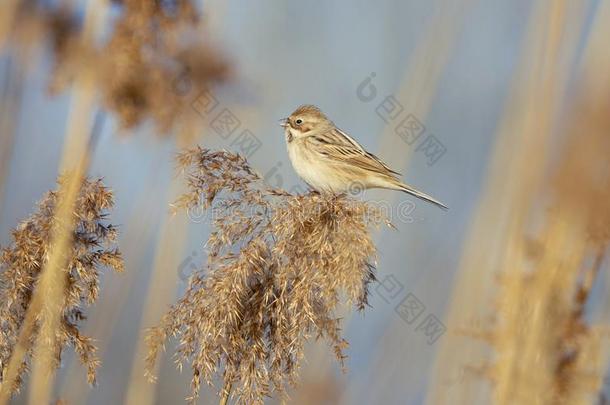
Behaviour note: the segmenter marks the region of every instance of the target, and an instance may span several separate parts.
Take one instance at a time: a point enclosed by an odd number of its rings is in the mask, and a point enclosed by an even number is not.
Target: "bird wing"
[[[337,128],[332,129],[319,135],[312,135],[308,137],[310,145],[319,153],[327,158],[335,161],[339,163],[350,164],[366,170],[393,177],[400,174],[391,169],[377,157],[371,153],[367,152],[360,144],[343,131]]]

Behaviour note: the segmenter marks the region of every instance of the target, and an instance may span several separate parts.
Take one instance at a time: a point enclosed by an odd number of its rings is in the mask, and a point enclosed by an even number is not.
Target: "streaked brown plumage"
[[[363,148],[360,144],[339,128],[318,108],[312,105],[303,105],[298,108],[280,124],[285,128],[286,140],[290,159],[295,170],[303,180],[313,188],[322,192],[343,193],[354,190],[359,190],[371,188],[384,188],[402,191],[447,210],[447,206],[430,196],[400,181],[398,173],[390,168],[377,157]]]

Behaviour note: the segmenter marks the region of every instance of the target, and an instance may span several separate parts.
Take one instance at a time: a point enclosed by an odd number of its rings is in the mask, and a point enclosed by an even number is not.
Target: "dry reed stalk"
[[[28,309],[25,325],[22,331],[24,335],[20,342],[29,340],[27,336],[31,333],[34,320],[41,310],[43,322],[40,335],[37,340],[35,353],[36,361],[33,368],[32,385],[36,389],[32,396],[32,401],[45,400],[37,403],[47,403],[51,387],[49,374],[53,374],[53,352],[51,343],[55,332],[59,326],[61,304],[63,300],[64,280],[61,274],[67,263],[67,257],[66,252],[72,242],[72,232],[74,225],[74,219],[72,214],[88,162],[88,157],[83,144],[81,159],[75,158],[79,154],[67,153],[64,157],[74,157],[79,163],[70,174],[67,182],[66,191],[58,205],[56,219],[61,225],[54,234],[48,260],[41,274],[40,282],[32,299],[32,304]],[[22,362],[19,356],[26,352],[20,348],[13,355],[8,367],[7,378],[3,384],[3,393],[0,397],[0,404],[4,404],[8,398],[9,388],[17,376],[19,366]],[[73,151],[79,147],[74,142],[66,144],[68,148]]]
[[[49,32],[54,46],[56,65],[52,87],[61,88],[75,80],[77,90],[86,82],[90,97],[94,94],[96,88],[102,91],[105,105],[119,115],[126,127],[136,125],[150,115],[157,123],[161,131],[168,131],[177,122],[188,125],[180,120],[176,111],[184,110],[181,95],[174,86],[176,77],[183,72],[188,72],[191,90],[203,87],[209,83],[225,79],[227,72],[227,64],[212,47],[199,43],[192,47],[193,38],[188,39],[186,30],[198,20],[189,0],[178,0],[172,4],[162,3],[149,7],[148,3],[137,0],[128,0],[121,3],[123,10],[107,45],[100,51],[96,46],[96,35],[106,14],[90,6],[85,16],[84,28],[80,33],[68,22],[71,18],[69,9],[51,10],[50,21],[45,14],[50,10],[43,10],[42,14],[33,14],[31,20],[37,34]],[[33,392],[39,393],[30,401],[43,401],[51,389],[39,368],[35,368],[33,375]],[[68,141],[64,158],[69,157],[77,161],[84,151],[82,143]],[[73,185],[78,183],[78,177],[85,173],[86,161],[73,172],[75,176]],[[69,243],[60,232],[58,239],[58,257],[61,257],[61,247]],[[72,194],[68,194],[65,209],[59,210],[58,214],[69,212]],[[17,34],[23,34],[25,41],[32,38],[27,29],[21,31],[17,25]],[[45,330],[52,330],[55,321],[51,316]],[[41,365],[48,354],[41,345]],[[54,256],[50,262],[52,270],[58,266]],[[43,277],[45,287],[55,287]],[[20,7],[27,7],[26,2],[16,3]],[[56,11],[60,20],[54,20]],[[142,82],[146,78],[155,82]]]
[[[0,10],[0,51],[4,48],[6,42],[9,37],[15,15],[17,11],[19,0],[6,0]]]
[[[607,203],[610,193],[610,163],[606,152],[610,146],[610,140],[607,135],[610,130],[610,120],[606,113],[610,100],[606,93],[605,99],[591,98],[589,93],[581,90],[577,101],[564,124],[567,141],[551,175],[551,191],[553,198],[550,211],[545,217],[543,228],[532,236],[523,234],[521,245],[534,244],[534,249],[520,251],[521,256],[511,256],[511,262],[520,270],[503,276],[498,315],[501,322],[507,318],[505,311],[519,313],[519,327],[501,323],[491,342],[498,353],[498,359],[493,366],[493,371],[505,366],[509,352],[515,359],[509,377],[510,393],[496,399],[500,404],[526,400],[530,403],[551,404],[588,404],[595,398],[603,383],[603,364],[600,360],[600,333],[585,316],[584,308],[589,300],[591,289],[597,277],[610,241],[610,212]],[[610,80],[605,87],[610,90]]]
[[[551,123],[567,80],[567,65],[573,54],[577,36],[570,38],[567,33],[578,33],[582,20],[582,8],[555,1],[550,13],[540,1],[531,17],[529,33],[526,37],[528,49],[514,88],[512,99],[506,110],[504,121],[500,126],[497,144],[485,194],[477,212],[460,267],[460,278],[454,291],[452,310],[449,319],[449,330],[455,331],[474,319],[487,320],[489,315],[481,309],[489,307],[492,282],[489,269],[513,269],[521,265],[514,261],[522,247],[522,238],[527,225],[529,207],[542,182],[546,166],[546,150],[551,131]],[[474,362],[479,362],[489,354],[489,348],[462,337],[451,335],[444,339],[436,365],[437,380],[428,393],[429,403],[444,403],[450,398],[458,403],[470,403],[485,400],[486,394],[484,387],[474,389],[471,381],[448,388],[445,382]],[[511,355],[507,353],[494,371],[498,382],[496,400],[507,401],[512,373],[516,365]],[[507,349],[512,346],[510,353],[520,350],[519,344],[510,340],[512,332],[520,322],[519,307],[508,303],[500,313],[509,326],[502,335],[508,341],[499,344]],[[515,298],[523,286],[512,279],[503,286],[505,293],[511,285]],[[539,69],[532,74],[526,72],[531,68],[528,63]],[[489,336],[489,331],[476,331],[481,337]]]
[[[62,274],[68,263],[67,253],[73,241],[72,233],[75,225],[75,221],[72,214],[75,208],[76,199],[80,188],[79,184],[83,179],[84,169],[80,164],[73,178],[68,184],[66,196],[59,202],[56,218],[60,225],[53,238],[49,259],[40,277],[32,307],[40,312],[41,321],[40,331],[34,347],[34,364],[32,370],[32,388],[30,392],[29,403],[33,405],[50,403],[52,392],[53,380],[52,376],[56,367],[54,359],[56,342],[56,331],[60,328],[61,314],[66,286],[66,282]],[[40,305],[40,309],[36,308],[36,304]]]
[[[223,390],[220,401],[219,400],[219,405],[227,405],[229,398],[230,394],[230,390]]]
[[[584,62],[583,73],[584,87],[583,91],[589,93],[592,100],[600,100],[600,105],[605,98],[608,84],[610,78],[610,72],[607,68],[610,64],[610,53],[607,46],[607,39],[610,32],[610,27],[607,23],[610,18],[610,4],[607,2],[600,2],[597,8],[592,32],[588,41],[586,51],[583,58]]]
[[[563,403],[554,388],[557,358],[561,356],[561,348],[565,345],[563,325],[570,317],[571,296],[578,267],[584,251],[584,240],[574,237],[574,223],[566,223],[566,216],[560,213],[558,218],[551,217],[548,230],[543,234],[548,238],[542,241],[545,253],[532,274],[508,274],[502,278],[502,289],[498,305],[499,319],[498,332],[494,333],[492,341],[499,357],[493,367],[496,385],[495,403],[506,404],[528,402],[534,404],[552,404]],[[519,319],[519,325],[504,324],[503,320],[508,318],[508,312]],[[511,256],[513,264],[521,262],[520,258]],[[499,379],[509,377],[508,383]],[[500,391],[507,386],[510,392]]]
[[[555,91],[562,83],[559,79],[558,71],[561,67],[559,56],[562,34],[565,33],[566,9],[565,2],[554,2],[551,8],[547,24],[542,26],[545,40],[541,43],[541,52],[542,58],[539,69],[531,85],[531,104],[526,106],[522,130],[524,135],[530,138],[529,147],[532,152],[515,156],[516,164],[511,170],[511,176],[508,182],[508,189],[513,191],[509,222],[506,231],[508,236],[499,267],[500,274],[505,274],[509,277],[522,277],[521,269],[526,268],[521,259],[523,255],[523,236],[527,231],[530,219],[529,207],[533,204],[531,198],[541,188],[547,160],[546,154],[540,152],[546,149],[551,133],[551,124],[554,112],[558,107],[555,100],[560,100],[562,94]],[[529,346],[524,348],[521,341],[513,335],[522,329],[524,313],[518,309],[523,309],[526,285],[521,282],[509,282],[500,287],[498,309],[501,332],[496,337],[501,355],[494,367],[495,387],[494,396],[496,403],[502,404],[514,402],[516,382],[515,369],[525,365],[531,367],[537,364],[535,354],[531,351],[539,349],[543,339],[544,329],[535,329],[543,324],[535,317],[529,319],[534,330],[527,340]],[[546,385],[540,384],[541,391],[548,389]],[[546,297],[541,295],[541,305]],[[533,151],[537,151],[535,161],[533,155]],[[517,354],[523,349],[523,357]],[[529,364],[528,360],[532,360],[535,364]]]
[[[343,362],[346,343],[340,334],[340,320],[333,314],[343,294],[361,310],[367,303],[368,285],[374,278],[371,262],[375,249],[370,237],[368,226],[382,222],[381,213],[364,203],[351,200],[343,196],[329,196],[314,194],[294,196],[280,190],[265,187],[261,178],[251,170],[243,158],[229,153],[196,149],[183,153],[179,158],[180,167],[184,170],[189,189],[176,203],[176,208],[212,207],[214,231],[207,242],[208,256],[207,268],[193,275],[187,292],[162,319],[161,325],[151,330],[148,336],[149,347],[148,370],[154,370],[157,355],[171,335],[179,338],[176,360],[180,366],[188,361],[193,369],[192,400],[196,399],[202,382],[212,384],[216,377],[222,377],[221,399],[229,396],[243,403],[262,403],[264,397],[274,392],[282,396],[288,386],[296,383],[305,342],[312,336],[324,338],[329,342],[338,360]]]
[[[566,317],[557,322],[560,326],[549,327],[548,336],[556,336],[558,350],[549,357],[556,363],[552,373],[552,403],[579,404],[591,403],[602,389],[604,372],[607,368],[608,357],[607,342],[605,354],[601,347],[602,328],[590,317],[585,315],[585,306],[589,303],[592,290],[607,256],[610,239],[610,209],[607,203],[610,199],[610,160],[607,153],[610,148],[610,116],[606,113],[610,107],[610,53],[606,45],[609,30],[606,22],[610,14],[610,3],[600,4],[584,61],[584,69],[579,79],[574,102],[562,125],[564,142],[560,158],[551,175],[551,187],[554,198],[546,229],[541,232],[544,237],[552,233],[548,229],[557,222],[568,228],[566,232],[573,241],[565,251],[544,246],[543,254],[554,254],[563,267],[556,277],[565,284],[560,291],[568,291],[565,306]],[[573,263],[568,262],[573,255]],[[580,244],[581,252],[576,249]]]
[[[0,103],[0,210],[3,204],[5,191],[5,184],[7,180],[10,169],[10,164],[15,138],[18,118],[22,101],[24,77],[23,70],[15,68],[15,63],[9,55],[6,69],[6,73],[2,85],[2,93]]]
[[[120,280],[114,278],[108,281],[101,293],[98,301],[89,314],[89,318],[96,321],[87,323],[84,334],[95,337],[98,342],[98,349],[99,357],[103,359],[109,347],[114,329],[122,314],[140,269],[145,269],[147,247],[154,234],[155,223],[149,220],[155,215],[152,204],[148,204],[150,196],[157,193],[157,189],[153,185],[159,175],[158,170],[149,173],[149,184],[134,205],[134,211],[128,216],[130,220],[126,223],[122,232],[121,248],[125,253],[126,272]],[[72,361],[68,366],[65,375],[64,383],[60,390],[60,397],[70,404],[88,403],[88,395],[93,392],[87,385],[82,383],[82,373],[76,361]]]
[[[610,86],[606,72],[602,77],[586,78],[595,80],[597,86],[606,89],[603,97],[595,97],[585,89],[580,90],[576,100],[562,125],[567,141],[556,167],[551,174],[553,199],[551,203],[551,212],[545,216],[543,229],[532,237],[543,253],[533,256],[524,249],[529,238],[526,225],[522,226],[520,237],[515,231],[512,249],[507,251],[502,293],[499,304],[500,329],[492,342],[500,357],[493,367],[497,383],[496,398],[497,403],[513,403],[514,399],[526,398],[533,403],[574,404],[589,403],[602,385],[601,370],[586,361],[598,356],[599,340],[584,316],[583,307],[588,298],[591,284],[599,270],[599,265],[594,265],[592,269],[586,268],[587,257],[596,256],[595,262],[599,262],[600,252],[608,248],[610,223],[607,205],[610,170],[606,151],[610,148],[607,135],[610,130],[610,121],[604,112],[609,105],[608,93]],[[513,269],[527,269],[533,265],[533,269],[529,271]],[[526,301],[529,308],[522,306]]]
[[[178,272],[174,270],[178,268],[183,257],[188,227],[186,216],[164,216],[157,247],[154,264],[140,325],[140,332],[131,367],[131,374],[125,399],[125,403],[129,405],[145,405],[155,403],[156,391],[151,386],[144,372],[147,367],[146,360],[148,348],[145,338],[148,328],[152,327],[163,315],[174,299],[177,291],[178,283]],[[172,199],[184,192],[184,186],[175,179],[171,184],[167,196]],[[155,367],[149,372],[157,376],[159,367],[158,361]],[[195,136],[186,136],[179,139],[180,144],[187,138],[192,140]],[[187,145],[181,144],[182,148]]]
[[[75,219],[73,214],[79,191],[87,170],[89,161],[87,127],[93,109],[94,99],[93,76],[91,71],[86,70],[77,76],[60,170],[70,172],[66,185],[66,191],[59,202],[55,217],[57,223],[62,224],[54,232],[48,258],[43,269],[22,329],[19,342],[28,342],[36,317],[41,316],[41,326],[34,347],[34,363],[32,373],[32,381],[29,401],[33,404],[49,403],[55,372],[54,352],[55,332],[60,329],[61,311],[66,280],[60,275],[68,262],[68,250],[72,244]],[[88,6],[85,19],[85,26],[82,32],[81,43],[91,43],[100,30],[106,7],[103,0],[92,0]],[[20,357],[28,350],[20,347],[13,354],[9,363],[7,374],[0,397],[0,404],[4,404],[8,399],[9,389],[13,385],[22,361]]]
[[[46,40],[49,36],[57,50],[66,42],[68,37],[74,32],[73,23],[65,18],[65,12],[62,8],[55,14],[43,14],[36,4],[25,2],[13,1],[13,15],[18,17],[22,24],[15,24],[10,18],[5,32],[13,31],[11,34],[17,42],[24,45],[20,48],[24,54],[29,54],[28,48],[32,45],[37,46],[38,42],[35,38],[39,38]],[[68,131],[68,139],[66,143],[61,170],[72,169],[74,176],[68,187],[69,191],[65,201],[60,204],[57,214],[62,216],[69,215],[70,209],[70,200],[76,198],[76,194],[84,173],[87,159],[79,150],[85,150],[87,135],[74,135],[87,126],[80,120],[88,111],[82,108],[82,97],[76,101],[72,117],[76,117]],[[28,336],[33,330],[34,324],[34,316],[39,310],[46,309],[48,317],[44,327],[47,335],[51,334],[57,322],[56,314],[52,304],[41,307],[34,299],[30,308],[30,315],[26,318],[19,344],[15,352],[7,373],[9,381],[16,378],[16,368],[23,356],[27,353],[29,345]],[[95,7],[89,7],[85,19],[85,26],[81,36],[81,42],[87,42],[92,40],[95,32],[100,31],[100,21],[105,13],[99,13],[99,9]],[[61,281],[56,284],[47,277],[42,277],[40,282],[41,288],[48,288],[60,295],[62,288]],[[56,245],[61,248],[70,244],[68,230],[64,228],[56,236]],[[51,270],[44,272],[48,275],[61,263],[60,252],[51,255],[52,260],[47,263]],[[48,373],[35,368],[33,380],[36,386],[41,380],[41,373]],[[42,355],[48,362],[52,354],[47,350]],[[44,386],[40,392],[43,398],[49,387]],[[80,162],[75,171],[72,163],[65,163],[72,161]],[[5,391],[0,402],[8,400]],[[16,70],[23,71],[23,67]],[[47,377],[42,375],[43,380]]]
[[[46,297],[41,298],[33,291],[40,291],[43,285],[43,275],[57,229],[64,225],[57,221],[56,215],[67,191],[68,177],[60,178],[58,191],[48,193],[40,203],[38,211],[18,226],[13,232],[14,243],[3,250],[0,259],[1,270],[0,279],[0,318],[2,323],[0,337],[0,369],[2,373],[2,401],[6,401],[11,394],[20,388],[22,377],[30,361],[25,356],[35,354],[31,345],[44,331]],[[77,225],[73,232],[73,242],[67,252],[67,263],[60,276],[64,281],[55,284],[52,288],[64,287],[59,309],[60,322],[48,342],[52,355],[53,369],[58,368],[64,346],[72,346],[88,370],[88,381],[93,384],[99,360],[96,355],[96,349],[89,338],[81,334],[78,328],[80,322],[84,317],[84,307],[93,303],[98,296],[98,275],[102,266],[111,267],[118,271],[123,270],[120,252],[112,249],[116,236],[116,228],[106,223],[107,210],[113,206],[112,193],[99,181],[84,180],[79,190],[78,207],[72,214]],[[21,361],[16,367],[9,364]]]
[[[66,252],[72,242],[72,232],[74,225],[74,219],[72,215],[74,211],[79,188],[89,167],[89,152],[87,148],[88,139],[86,131],[88,120],[93,109],[94,101],[94,92],[90,78],[84,78],[75,84],[73,103],[68,126],[67,139],[62,160],[62,167],[67,168],[77,161],[77,166],[70,171],[67,192],[60,204],[55,218],[62,225],[54,236],[54,240],[49,256],[49,260],[42,274],[40,284],[36,294],[44,298],[44,320],[41,333],[37,340],[35,348],[36,361],[33,368],[30,401],[31,405],[49,402],[54,378],[53,357],[53,352],[49,343],[53,341],[53,333],[59,326],[61,302],[63,298],[64,285],[60,276],[67,263]]]
[[[11,354],[11,357],[7,366],[3,367],[2,384],[0,387],[0,404],[7,404],[10,399],[11,395],[19,389],[21,383],[19,379],[25,368],[23,361],[30,346],[30,338],[33,333],[35,321],[34,317],[30,316],[25,318],[22,324],[20,333]],[[34,307],[35,302],[32,302],[31,307]]]

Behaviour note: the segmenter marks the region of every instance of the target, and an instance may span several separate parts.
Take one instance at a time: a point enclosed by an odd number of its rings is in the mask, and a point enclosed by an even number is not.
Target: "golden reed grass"
[[[30,349],[29,344],[38,324],[38,328],[33,345],[33,355],[36,360],[33,365],[30,399],[30,403],[49,403],[56,365],[57,332],[60,328],[67,281],[62,275],[69,263],[69,253],[72,246],[76,221],[74,214],[79,193],[85,177],[89,161],[88,148],[88,134],[83,129],[88,127],[87,122],[92,110],[93,96],[89,72],[84,72],[76,78],[77,82],[64,150],[61,169],[70,171],[64,184],[65,190],[60,196],[54,216],[57,224],[52,233],[49,250],[32,297],[24,318],[15,347],[6,368],[0,393],[0,403],[6,403],[20,374],[24,357]],[[95,32],[86,27],[83,31],[82,41],[88,41]],[[90,25],[94,21],[91,10],[99,12],[93,5],[87,14]]]
[[[546,2],[539,2],[531,21],[532,33],[528,38],[531,47],[524,66],[529,72],[521,72],[514,96],[515,104],[510,105],[500,133],[497,151],[484,197],[462,263],[463,278],[456,287],[449,327],[455,331],[468,324],[468,316],[479,319],[475,328],[466,327],[466,336],[452,336],[446,342],[437,361],[437,379],[429,395],[429,403],[445,403],[449,398],[457,403],[489,402],[500,404],[575,404],[594,403],[602,386],[604,366],[600,337],[584,312],[608,245],[608,184],[610,173],[607,155],[610,125],[607,114],[610,85],[607,72],[594,77],[579,75],[574,98],[565,100],[570,65],[582,26],[583,9],[575,3],[554,2],[549,10]],[[460,385],[450,388],[443,385],[448,376],[446,371],[459,369],[479,370]],[[593,97],[592,86],[603,88],[604,97]],[[553,140],[560,141],[559,156],[553,156]],[[483,376],[491,382],[489,389],[481,385]],[[488,274],[498,276],[496,286]],[[472,291],[477,291],[478,300],[472,299]],[[595,52],[608,53],[600,47]]]
[[[123,268],[121,255],[115,247],[116,228],[107,221],[108,210],[114,205],[112,194],[99,180],[84,180],[77,196],[77,208],[72,214],[75,223],[71,245],[66,251],[66,266],[62,273],[63,283],[54,283],[53,288],[64,288],[61,294],[59,327],[53,330],[53,334],[45,344],[52,352],[53,369],[58,367],[65,347],[72,346],[87,369],[87,379],[94,384],[96,367],[100,364],[92,340],[79,332],[79,322],[85,318],[85,307],[94,303],[99,293],[99,273],[105,266],[121,272]],[[0,257],[0,299],[0,369],[2,373],[3,397],[20,389],[24,373],[32,362],[24,357],[13,379],[8,374],[8,362],[16,350],[23,350],[30,358],[33,353],[32,343],[42,331],[46,314],[41,309],[46,303],[34,299],[34,290],[43,287],[41,275],[49,257],[54,235],[63,224],[58,222],[55,216],[60,202],[67,191],[66,187],[68,178],[63,177],[59,182],[59,190],[48,193],[38,205],[38,211],[20,224],[13,232],[13,241],[11,246],[4,248]],[[20,331],[26,322],[26,314],[34,306],[35,319],[25,343],[19,340]]]
[[[34,292],[33,303],[26,315],[26,321],[40,310],[42,314],[40,330],[36,338],[33,350],[35,361],[32,368],[31,386],[29,396],[29,404],[50,403],[55,377],[54,345],[56,331],[60,329],[62,303],[65,299],[66,281],[62,274],[69,264],[69,251],[74,242],[73,235],[76,224],[73,213],[77,210],[78,196],[89,166],[91,150],[95,144],[96,133],[88,134],[89,123],[94,110],[95,96],[94,75],[92,69],[84,69],[74,76],[74,86],[60,171],[67,172],[66,191],[58,202],[55,219],[59,225],[54,232],[47,260],[40,276],[40,280]],[[105,1],[96,0],[89,3],[85,15],[84,27],[75,41],[81,45],[95,42],[100,33],[106,10]],[[27,333],[28,328],[23,328],[23,333]],[[36,307],[39,299],[41,308]]]
[[[8,178],[10,163],[16,136],[16,131],[18,119],[23,93],[24,79],[25,75],[22,69],[19,68],[19,62],[13,60],[9,57],[7,63],[6,72],[6,76],[2,78],[1,86],[0,113],[0,208],[2,207],[5,193],[5,185]]]
[[[0,403],[6,401],[16,378],[36,323],[36,314],[43,310],[42,323],[34,349],[36,361],[33,366],[30,403],[47,403],[50,398],[54,374],[53,350],[54,332],[59,329],[61,303],[65,286],[61,271],[67,264],[67,252],[73,242],[71,231],[76,223],[71,215],[75,208],[79,187],[87,171],[89,159],[87,147],[88,138],[83,130],[87,128],[97,93],[101,94],[102,105],[117,116],[125,127],[132,127],[149,118],[156,122],[160,134],[179,127],[185,119],[177,112],[186,110],[178,91],[172,86],[177,75],[188,72],[190,86],[200,88],[209,83],[226,79],[227,65],[221,55],[188,30],[196,26],[197,16],[190,1],[178,1],[174,4],[160,3],[154,5],[146,1],[128,0],[120,3],[122,12],[106,44],[99,46],[99,35],[105,21],[107,2],[100,0],[89,1],[82,28],[78,28],[78,17],[69,2],[53,5],[24,0],[12,1],[3,8],[0,20],[1,43],[6,44],[8,38],[18,46],[38,47],[41,43],[50,45],[56,63],[50,86],[55,92],[73,84],[75,90],[61,168],[62,172],[70,168],[70,175],[56,213],[56,221],[62,224],[53,236],[52,246],[29,310],[25,317],[18,344],[7,366]],[[44,305],[40,299],[44,294]]]
[[[547,104],[527,102],[536,96],[536,89],[533,85],[540,82],[539,77],[531,78],[534,66],[539,66],[545,26],[543,16],[548,15],[539,4],[538,11],[531,16],[528,32],[526,36],[527,46],[503,120],[498,129],[498,138],[483,197],[480,202],[465,246],[448,320],[448,330],[455,331],[476,321],[484,326],[488,324],[490,316],[488,309],[493,296],[490,292],[494,283],[494,272],[489,270],[497,268],[501,250],[506,244],[506,230],[511,205],[514,200],[514,181],[508,189],[506,182],[507,174],[517,170],[514,157],[525,154],[519,163],[539,163],[540,150],[533,147],[539,136],[548,134],[539,132],[533,133],[524,131],[524,118],[527,114],[527,109],[539,106],[546,108]],[[467,379],[464,383],[447,386],[446,382],[461,374],[464,369],[490,357],[488,346],[479,343],[471,337],[450,333],[442,340],[435,367],[435,379],[429,390],[428,403],[435,404],[452,400],[458,403],[475,403],[487,401],[486,387],[481,384],[474,385],[481,380],[474,375],[466,374]],[[490,331],[472,332],[484,336]]]
[[[585,308],[605,257],[609,240],[610,219],[608,205],[610,174],[608,160],[610,120],[605,112],[610,106],[610,98],[592,99],[582,91],[565,121],[565,142],[558,162],[552,170],[548,190],[552,198],[541,229],[531,234],[525,231],[520,240],[522,248],[507,258],[512,268],[521,263],[522,271],[507,271],[501,278],[501,288],[498,304],[498,323],[490,341],[499,356],[492,369],[496,378],[495,401],[502,404],[526,401],[542,404],[582,404],[594,402],[603,384],[604,366],[600,349],[600,334],[585,316]],[[509,314],[515,317],[513,325],[505,321]]]
[[[146,270],[147,248],[155,236],[154,230],[156,225],[150,218],[155,216],[154,206],[147,204],[150,195],[158,193],[157,179],[162,170],[158,167],[149,173],[148,184],[137,200],[128,216],[129,221],[121,227],[121,248],[124,253],[125,267],[125,274],[121,277],[108,279],[95,306],[91,308],[88,318],[96,321],[85,324],[84,333],[96,337],[99,357],[103,359],[112,348],[111,339],[129,298],[136,284],[139,272]],[[93,391],[89,385],[83,383],[82,375],[78,362],[73,359],[67,366],[62,386],[59,391],[59,397],[68,404],[76,404],[87,403],[88,397]]]
[[[193,1],[185,0],[152,3],[146,0],[124,0],[112,2],[120,6],[120,13],[116,19],[107,41],[100,43],[99,36],[90,33],[99,32],[106,18],[103,10],[107,5],[105,0],[91,0],[100,14],[87,14],[81,29],[77,12],[66,1],[55,6],[34,0],[11,0],[0,13],[0,41],[9,39],[13,47],[20,49],[40,48],[42,44],[50,48],[55,64],[49,83],[51,93],[57,93],[69,87],[84,70],[91,72],[97,91],[101,94],[101,106],[115,116],[123,128],[132,129],[149,119],[156,124],[156,133],[162,135],[174,134],[179,137],[184,128],[192,125],[187,100],[182,94],[184,90],[195,92],[228,79],[231,73],[227,58],[207,40],[201,20]],[[185,77],[187,89],[177,88],[177,77]]]
[[[347,342],[341,337],[340,320],[333,314],[343,295],[361,310],[367,304],[368,284],[374,280],[373,265],[375,250],[368,227],[384,222],[380,212],[367,204],[343,197],[314,194],[292,195],[282,190],[267,188],[261,179],[240,156],[224,152],[213,152],[198,148],[179,155],[179,166],[184,170],[189,191],[176,202],[176,209],[192,209],[200,206],[211,207],[214,229],[207,242],[208,258],[206,267],[193,275],[187,291],[149,334],[148,370],[153,370],[159,352],[171,336],[179,338],[176,360],[180,368],[188,361],[193,371],[191,401],[196,399],[202,383],[213,384],[216,378],[222,378],[221,403],[227,401],[230,396],[241,403],[263,403],[263,399],[273,393],[283,397],[288,386],[296,384],[305,342],[311,337],[324,338],[331,346],[337,359],[342,363]]]

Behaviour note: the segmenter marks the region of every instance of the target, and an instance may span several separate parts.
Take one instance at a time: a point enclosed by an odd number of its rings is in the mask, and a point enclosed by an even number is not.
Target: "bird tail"
[[[448,210],[448,207],[444,204],[430,196],[420,191],[419,191],[414,188],[403,183],[397,183],[396,185],[398,189],[404,192],[414,196],[418,198],[431,203],[445,210]]]

